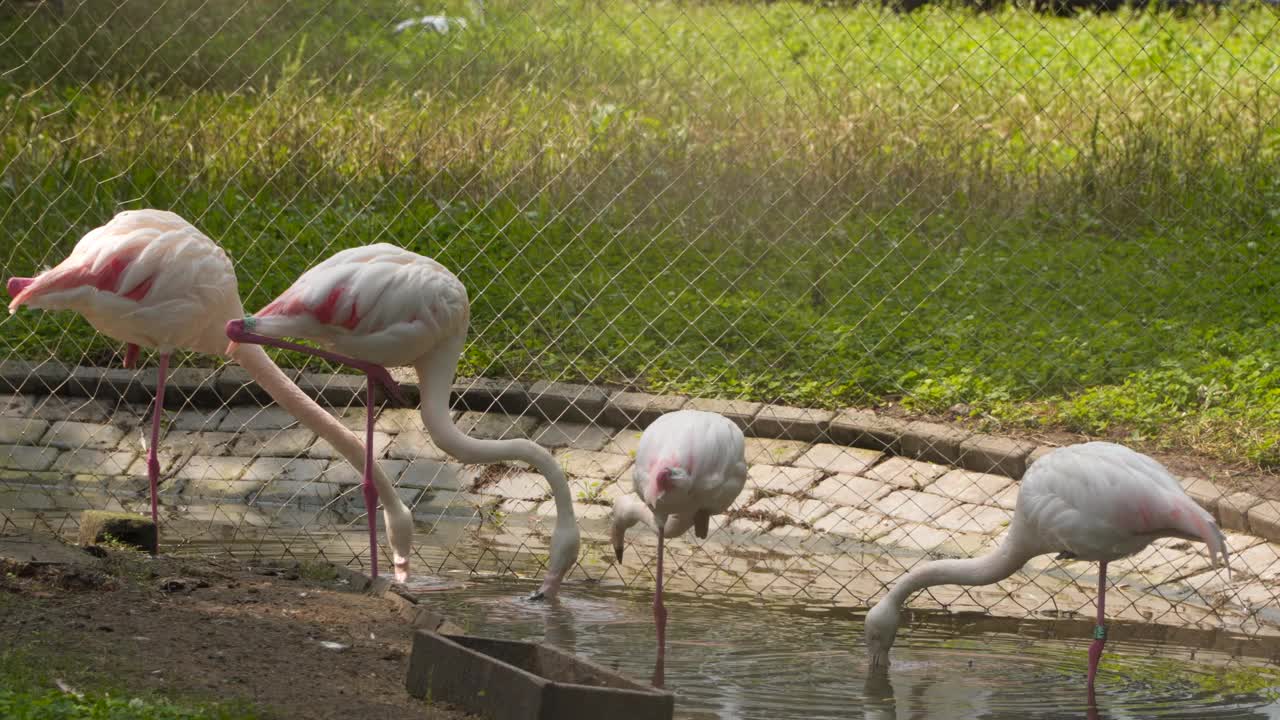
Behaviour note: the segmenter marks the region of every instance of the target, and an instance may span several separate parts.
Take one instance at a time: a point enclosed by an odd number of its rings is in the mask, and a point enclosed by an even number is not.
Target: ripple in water
[[[942,629],[913,627],[899,633],[888,679],[868,679],[860,624],[848,610],[827,607],[710,601],[705,598],[669,596],[667,687],[677,694],[676,717],[690,719],[872,718],[897,719],[1151,718],[1280,720],[1280,671],[1201,652],[1198,657],[1219,665],[1188,661],[1186,649],[1111,641],[1099,673],[1096,708],[1088,707],[1084,685],[1087,639],[1076,642],[1034,640],[1012,634],[985,634],[959,637]],[[473,634],[527,641],[546,641],[642,681],[651,677],[655,650],[650,595],[588,586],[567,586],[559,603],[528,602],[526,584],[488,581],[432,592],[431,602]]]

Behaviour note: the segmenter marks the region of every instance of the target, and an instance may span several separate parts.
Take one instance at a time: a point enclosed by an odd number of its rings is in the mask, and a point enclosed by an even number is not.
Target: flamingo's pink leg
[[[362,483],[362,487],[368,520],[370,548],[371,577],[376,579],[378,575],[377,544],[377,493],[373,481],[373,454],[375,411],[374,388],[372,378],[366,384],[367,404],[365,459]]]
[[[158,446],[164,403],[164,394],[169,358],[169,354],[163,353],[159,355],[157,375],[157,386],[153,411],[151,439],[149,444],[147,464],[150,487],[151,515],[158,528],[158,484],[160,469],[158,458]]]
[[[1088,693],[1093,694],[1096,671],[1103,651],[1106,637],[1105,616],[1105,599],[1107,562],[1102,560],[1099,564],[1099,584],[1097,606],[1097,622],[1094,633],[1094,639],[1089,650],[1089,666],[1087,680]]]
[[[362,493],[367,511],[370,539],[371,577],[377,578],[378,574],[377,551],[377,494],[373,479],[373,436],[375,417],[375,403],[372,384],[376,381],[384,385],[390,395],[403,404],[404,398],[397,383],[392,379],[388,370],[383,366],[308,346],[246,331],[246,320],[234,320],[227,323],[226,330],[227,337],[236,342],[268,346],[297,351],[347,365],[364,371],[367,375],[367,420],[364,469],[362,479]]]
[[[659,522],[657,530],[658,535],[656,588],[653,609],[656,629],[658,649],[653,679],[654,686],[660,688],[664,687],[665,665],[665,631],[667,619],[667,613],[663,600],[663,573],[664,533],[663,522]]]
[[[317,348],[276,338],[256,334],[246,330],[246,320],[231,320],[226,327],[227,337],[236,342],[268,346],[300,352],[339,363],[361,370],[384,387],[390,397],[398,404],[403,406],[408,404],[400,387],[384,366]]]
[[[141,350],[137,344],[127,343],[125,348],[125,352],[123,362],[123,367],[127,369],[131,369],[135,366]]]

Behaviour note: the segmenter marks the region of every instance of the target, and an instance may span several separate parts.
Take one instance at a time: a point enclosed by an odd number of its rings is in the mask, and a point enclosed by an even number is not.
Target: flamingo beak
[[[621,544],[615,546],[615,556],[618,563],[623,562],[624,546]]]
[[[26,278],[14,277],[7,280],[7,292],[11,297],[15,297],[19,294],[34,282],[34,278]]]

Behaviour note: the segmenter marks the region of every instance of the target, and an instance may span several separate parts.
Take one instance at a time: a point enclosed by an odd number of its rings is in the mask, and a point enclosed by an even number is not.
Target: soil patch
[[[51,672],[71,672],[68,682],[107,685],[143,694],[217,701],[243,700],[263,709],[270,718],[365,718],[459,720],[467,715],[412,699],[403,690],[412,633],[385,598],[348,591],[327,565],[246,565],[234,560],[156,557],[123,550],[104,550],[99,558],[82,551],[82,562],[54,564],[0,557],[0,649],[48,666]]]

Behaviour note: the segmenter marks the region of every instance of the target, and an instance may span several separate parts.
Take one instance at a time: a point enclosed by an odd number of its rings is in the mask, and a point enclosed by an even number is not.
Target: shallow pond
[[[677,717],[776,720],[783,718],[1009,718],[1280,718],[1280,668],[1237,660],[1188,648],[1110,641],[1099,676],[1095,707],[1089,708],[1084,683],[1087,641],[1037,640],[1007,632],[959,636],[947,628],[915,625],[899,632],[888,679],[869,682],[858,614],[846,609],[811,605],[747,603],[668,595],[667,688],[677,693]],[[580,584],[565,587],[561,600],[552,605],[524,600],[530,584],[492,581],[441,584],[422,595],[471,634],[555,644],[641,681],[651,677],[655,650],[650,598],[647,594]],[[426,591],[432,582],[425,578],[417,588]]]

